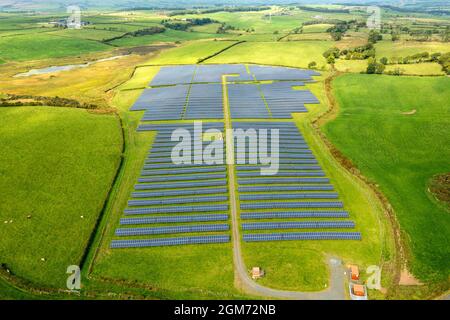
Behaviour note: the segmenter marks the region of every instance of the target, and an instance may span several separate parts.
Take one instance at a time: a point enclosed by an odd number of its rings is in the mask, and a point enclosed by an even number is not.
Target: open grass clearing
[[[65,289],[66,269],[69,265],[79,264],[105,200],[119,162],[122,143],[118,119],[112,115],[96,115],[80,109],[33,107],[20,108],[0,108],[0,116],[2,124],[0,145],[2,149],[0,168],[2,175],[0,186],[2,197],[0,215],[1,227],[0,252],[1,262],[6,264],[14,274],[44,287],[49,286]]]
[[[433,78],[379,76],[364,75],[344,75],[334,82],[336,96],[341,110],[336,119],[326,125],[324,131],[332,142],[348,157],[352,160],[365,176],[377,183],[393,207],[405,236],[405,240],[411,250],[411,271],[423,281],[448,281],[450,252],[448,248],[448,235],[450,231],[450,219],[448,213],[431,199],[427,191],[428,181],[436,174],[450,171],[448,160],[450,156],[448,145],[450,144],[448,128],[450,119],[447,106],[450,98],[450,79],[445,77]],[[415,109],[415,114],[403,114]]]

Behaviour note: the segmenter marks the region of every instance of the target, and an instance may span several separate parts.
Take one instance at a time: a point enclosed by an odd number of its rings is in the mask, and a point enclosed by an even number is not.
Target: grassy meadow
[[[65,288],[66,268],[70,265],[79,264],[105,200],[112,182],[119,160],[122,144],[119,123],[115,116],[90,114],[85,110],[38,107],[22,107],[20,108],[0,108],[1,134],[0,144],[2,151],[0,158],[0,191],[2,195],[0,206],[0,227],[2,236],[0,240],[0,251],[1,263],[5,263],[13,273],[34,283],[46,287]]]
[[[243,43],[232,48],[209,60],[208,63],[237,63],[241,62],[250,63],[255,63],[307,68],[310,62],[315,61],[319,68],[325,67],[326,63],[325,59],[321,54],[332,46],[332,42],[322,41],[302,41],[300,42],[279,42]]]
[[[331,141],[348,157],[352,160],[365,176],[377,183],[392,205],[405,236],[405,240],[411,250],[411,271],[423,281],[448,281],[450,252],[448,247],[450,228],[450,218],[447,211],[432,198],[428,191],[428,181],[436,174],[449,172],[450,142],[448,131],[450,124],[450,114],[447,106],[450,98],[450,78],[404,78],[384,76],[354,75],[345,75],[334,81],[334,89],[340,108],[337,118],[325,126],[324,131]]]

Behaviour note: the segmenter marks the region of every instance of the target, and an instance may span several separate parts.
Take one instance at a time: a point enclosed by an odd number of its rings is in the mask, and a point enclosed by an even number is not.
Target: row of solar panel
[[[360,232],[305,232],[303,233],[287,233],[265,234],[244,234],[243,237],[244,241],[249,242],[272,241],[278,241],[301,240],[362,240]]]
[[[210,83],[214,82],[218,83],[222,82],[223,75],[234,75],[227,78],[228,81],[251,81],[255,79],[259,81],[276,80],[292,80],[312,81],[312,76],[316,76],[321,75],[314,71],[291,68],[253,65],[249,65],[247,70],[245,65],[239,64],[229,64],[225,65],[192,65],[172,66],[162,67],[156,76],[152,80],[150,85],[155,86],[196,83]],[[296,85],[303,85],[303,82],[297,82]]]
[[[204,214],[202,215],[195,215],[173,216],[154,217],[136,218],[123,218],[119,221],[121,225],[136,225],[153,224],[176,223],[201,222],[226,221],[230,218],[227,214]]]
[[[145,247],[168,246],[182,245],[195,244],[206,244],[221,243],[225,243],[230,241],[230,235],[211,235],[209,236],[180,237],[178,238],[160,238],[156,239],[134,240],[113,240],[111,244],[111,248],[140,248]]]
[[[115,235],[118,236],[130,236],[153,235],[169,234],[182,233],[187,233],[210,232],[214,232],[229,231],[229,224],[207,224],[205,225],[191,225],[177,226],[163,227],[141,228],[120,228],[116,230]]]
[[[169,189],[192,188],[205,187],[226,186],[228,181],[224,180],[207,181],[203,181],[181,182],[158,183],[148,184],[139,184],[135,185],[135,190],[154,190]]]
[[[288,200],[311,199],[337,199],[338,197],[337,193],[293,193],[289,194],[240,194],[240,201],[247,201],[268,200]]]
[[[280,219],[303,218],[349,218],[349,213],[345,211],[289,211],[275,212],[262,212],[241,213],[240,217],[243,220],[271,219]]]
[[[193,175],[188,175],[166,176],[161,177],[143,178],[139,178],[138,181],[142,183],[149,182],[154,182],[175,181],[188,181],[199,180],[220,179],[224,179],[226,178],[226,174],[214,174],[210,173],[212,174],[205,174],[199,175],[201,174]]]
[[[163,207],[141,208],[125,209],[125,215],[138,215],[153,214],[176,213],[184,213],[205,212],[209,212],[228,211],[228,204],[221,204],[217,205],[207,205],[185,206]]]
[[[265,203],[241,203],[240,207],[242,210],[263,209],[280,209],[284,208],[288,209],[301,208],[343,208],[342,202],[267,202]]]
[[[211,203],[224,202],[228,200],[228,196],[197,196],[195,197],[187,197],[167,198],[163,199],[143,200],[132,200],[128,201],[128,207],[144,206],[165,205],[179,204],[196,203]]]
[[[356,227],[354,221],[303,221],[301,222],[273,222],[251,223],[242,223],[242,229],[246,231],[251,230],[260,230],[283,229],[329,229],[352,228]]]

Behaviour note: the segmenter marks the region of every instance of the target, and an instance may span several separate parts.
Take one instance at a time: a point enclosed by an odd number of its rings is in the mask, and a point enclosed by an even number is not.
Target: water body
[[[97,63],[119,59],[123,57],[125,57],[125,55],[120,55],[122,56],[115,56],[98,60],[95,61],[82,64],[76,64],[60,66],[51,66],[46,68],[29,70],[28,72],[18,74],[14,76],[15,78],[20,77],[28,77],[36,75],[40,75],[65,71],[68,71],[79,68],[85,68]]]

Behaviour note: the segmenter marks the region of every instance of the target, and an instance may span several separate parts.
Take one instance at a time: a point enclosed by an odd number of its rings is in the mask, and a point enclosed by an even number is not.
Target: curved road
[[[346,300],[345,287],[345,271],[341,261],[333,257],[328,257],[330,272],[330,280],[329,287],[323,291],[317,292],[302,292],[277,290],[262,286],[251,279],[242,257],[238,217],[236,205],[236,196],[235,185],[236,179],[234,169],[234,150],[232,137],[226,136],[226,151],[228,167],[228,182],[232,220],[233,257],[235,270],[235,281],[238,287],[249,294],[260,296],[283,299],[308,300]],[[227,86],[226,75],[222,80],[224,100],[224,107],[225,129],[232,129],[231,119],[229,113],[229,108]]]

